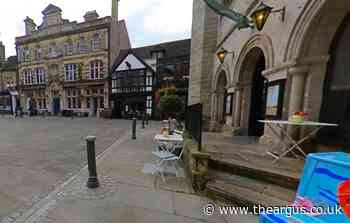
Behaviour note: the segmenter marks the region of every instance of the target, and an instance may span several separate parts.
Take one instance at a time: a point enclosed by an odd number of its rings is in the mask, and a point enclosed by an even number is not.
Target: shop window
[[[67,92],[67,96],[68,108],[71,109],[76,109],[81,108],[80,91],[81,90],[68,90]]]

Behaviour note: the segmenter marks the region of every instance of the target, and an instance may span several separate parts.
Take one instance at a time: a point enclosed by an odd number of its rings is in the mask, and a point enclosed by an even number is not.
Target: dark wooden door
[[[267,86],[267,80],[263,77],[262,72],[265,68],[265,60],[262,55],[257,64],[255,72],[253,77],[251,97],[251,103],[250,110],[249,123],[248,136],[254,136],[261,137],[264,133],[264,124],[259,122],[258,120],[265,120],[266,108]]]
[[[53,100],[53,113],[54,115],[58,115],[60,112],[60,98],[58,97],[54,97]]]

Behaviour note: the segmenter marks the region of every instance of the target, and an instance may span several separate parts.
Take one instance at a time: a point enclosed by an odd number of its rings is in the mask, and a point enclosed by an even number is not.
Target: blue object
[[[331,210],[334,214],[323,213],[318,215],[311,215],[310,213],[298,214],[277,213],[261,214],[259,220],[260,223],[304,223],[308,222],[325,223],[350,223],[350,219],[341,211],[341,213],[336,213],[337,207],[339,211],[340,206],[338,196],[338,188],[340,184],[350,180],[350,154],[339,152],[334,152],[332,153],[317,153],[308,155],[304,168],[301,180],[298,187],[297,196],[294,205],[300,207],[301,204],[307,204],[313,207],[322,207]]]

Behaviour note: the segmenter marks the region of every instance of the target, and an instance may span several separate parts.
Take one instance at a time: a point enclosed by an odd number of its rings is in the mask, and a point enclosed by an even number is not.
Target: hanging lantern
[[[218,53],[217,51],[217,55],[216,53],[218,59],[222,65],[227,55],[228,51],[222,48]]]
[[[261,3],[257,9],[255,10],[251,16],[251,20],[252,19],[254,24],[257,29],[257,30],[261,31],[263,28],[268,18],[271,13],[273,8],[267,5],[262,2]]]

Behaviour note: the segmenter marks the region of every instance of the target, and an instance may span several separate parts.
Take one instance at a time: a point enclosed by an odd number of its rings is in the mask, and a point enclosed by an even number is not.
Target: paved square
[[[96,152],[101,153],[122,136],[130,132],[131,121],[125,120],[108,120],[88,118],[77,118],[73,120],[69,118],[53,117],[48,117],[44,118],[40,117],[17,119],[6,117],[0,117],[0,220],[9,214],[15,211],[24,211],[46,195],[56,187],[81,169],[86,163],[86,152],[85,137],[89,135],[93,135],[97,136],[96,147]]]

